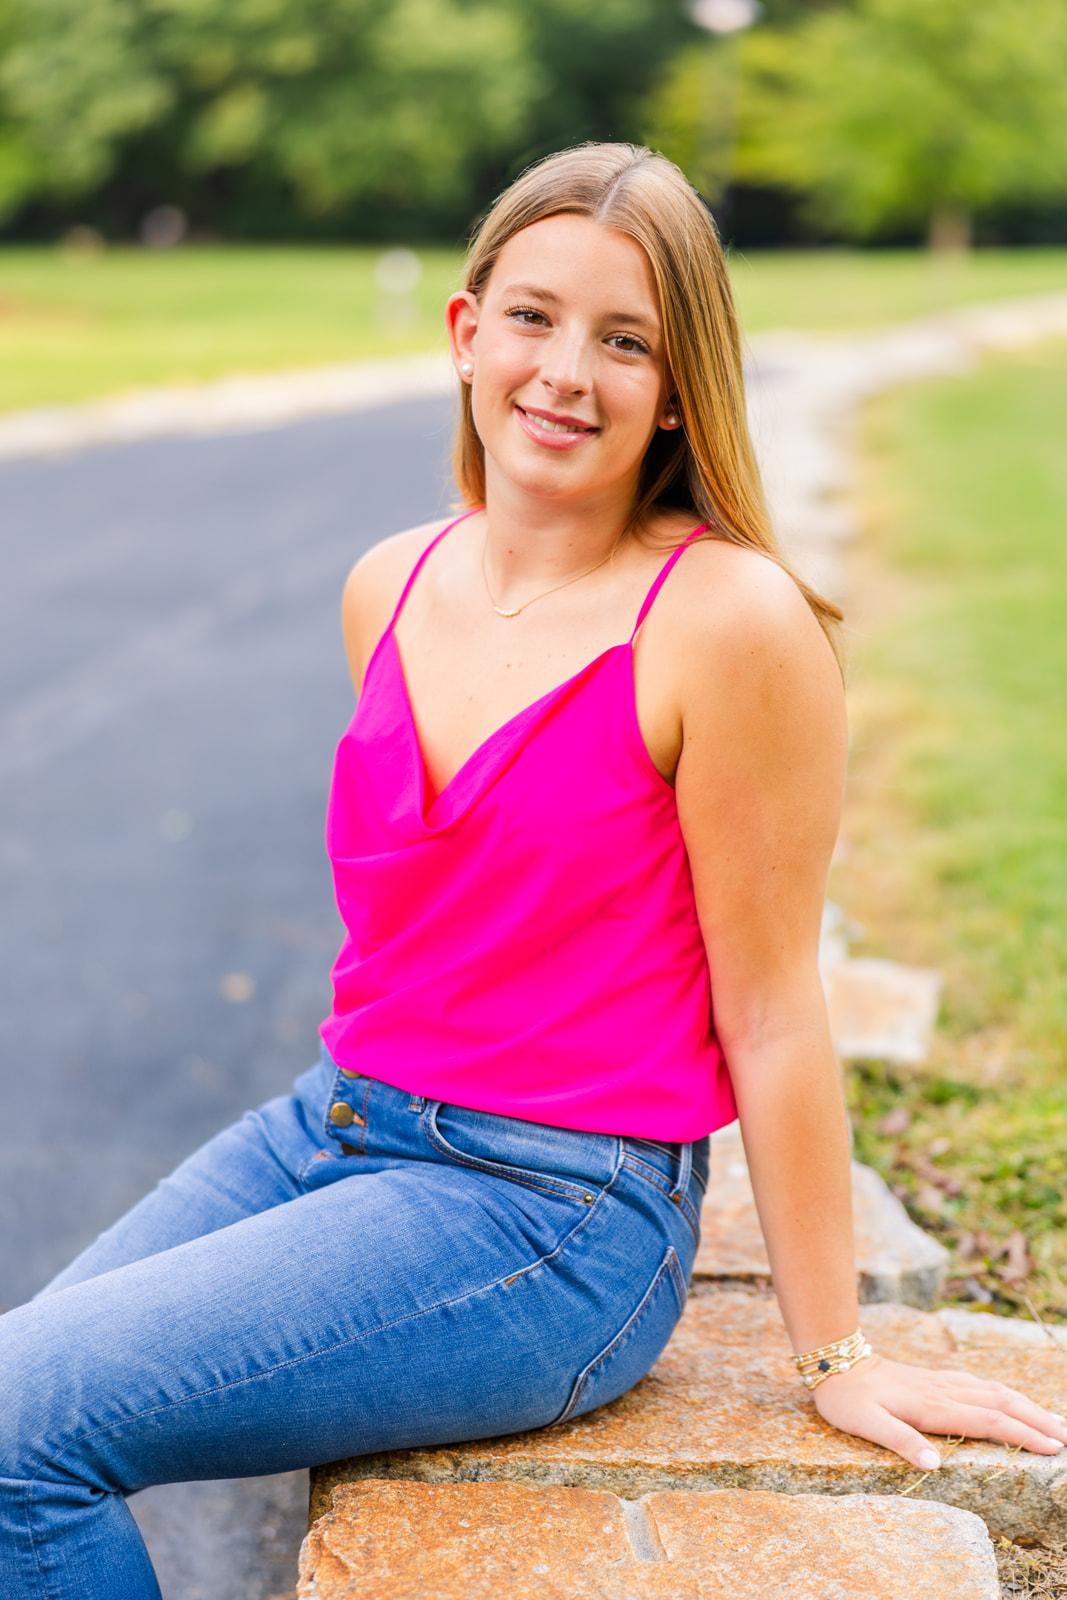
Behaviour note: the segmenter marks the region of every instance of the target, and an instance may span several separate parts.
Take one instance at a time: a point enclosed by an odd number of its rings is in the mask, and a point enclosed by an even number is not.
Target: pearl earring
[[[671,426],[677,425],[679,418],[672,410],[666,413],[665,422]]]
[[[461,365],[460,369],[461,373],[464,377],[470,377],[474,371],[474,363],[470,361],[464,361]]]

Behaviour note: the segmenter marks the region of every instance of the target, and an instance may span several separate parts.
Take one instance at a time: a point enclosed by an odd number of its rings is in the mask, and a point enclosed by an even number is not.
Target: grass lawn
[[[858,1155],[884,1172],[921,1222],[955,1248],[954,1297],[1027,1315],[1027,1295],[1044,1316],[1067,1321],[1067,345],[1060,343],[985,365],[978,374],[894,392],[869,407],[865,429],[864,536],[850,560],[855,605],[851,699],[853,753],[843,855],[830,892],[866,929],[861,950],[943,969],[947,991],[937,1049],[924,1069],[904,1070],[863,1063],[849,1073]]]
[[[783,327],[831,332],[850,330],[919,317],[960,305],[1067,290],[1067,248],[975,250],[960,259],[938,260],[925,251],[771,251],[731,257],[731,273],[742,317],[748,332]]]
[[[0,410],[67,403],[136,386],[203,380],[233,371],[263,371],[432,348],[442,342],[441,311],[448,293],[456,286],[462,255],[446,249],[420,252],[423,277],[410,303],[399,307],[374,284],[377,250],[336,247],[189,246],[168,254],[118,246],[96,256],[66,253],[55,247],[0,247]],[[778,327],[841,330],[912,317],[952,304],[1067,289],[1067,248],[977,252],[947,269],[920,252],[766,252],[733,258],[732,269],[746,330]]]
[[[156,253],[117,247],[97,256],[68,254],[54,248],[0,248],[0,410],[75,401],[142,385],[182,383],[240,371],[266,371],[430,349],[443,340],[441,307],[455,286],[463,258],[455,250],[421,251],[422,278],[408,301],[384,295],[374,282],[379,250],[282,247],[260,248],[211,246]]]

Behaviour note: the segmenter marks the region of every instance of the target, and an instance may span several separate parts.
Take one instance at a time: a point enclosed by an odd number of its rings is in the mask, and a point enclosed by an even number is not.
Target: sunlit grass
[[[1067,437],[1067,347],[1060,345],[987,365],[979,374],[894,393],[872,407],[867,421],[866,535],[854,562],[860,636],[853,641],[853,766],[845,832],[850,848],[835,873],[834,896],[866,926],[866,949],[943,969],[947,988],[941,1032],[929,1070],[893,1073],[873,1063],[852,1073],[858,1149],[908,1195],[918,1218],[964,1248],[956,1270],[1026,1315],[1024,1290],[1043,1311],[1067,1318]],[[1008,1283],[1009,1265],[995,1254],[1015,1231],[1024,1234],[1038,1269],[1028,1289]],[[885,1117],[895,1108],[911,1113],[908,1128],[885,1132]]]
[[[748,332],[780,327],[826,331],[849,330],[924,316],[956,306],[1067,289],[1067,248],[981,249],[962,256],[936,257],[925,251],[856,251],[838,250],[741,253],[731,256],[731,275],[744,323]]]
[[[97,256],[65,252],[55,247],[0,247],[0,410],[72,402],[137,386],[200,381],[235,371],[266,371],[443,347],[442,310],[462,268],[459,250],[422,250],[423,277],[410,303],[384,295],[373,279],[379,250],[361,248],[194,245],[168,253],[113,246]],[[828,331],[845,330],[919,316],[945,306],[1067,288],[1067,250],[978,251],[953,266],[933,262],[924,252],[765,252],[732,258],[731,268],[746,332],[782,326]]]
[[[419,252],[423,270],[417,290],[409,298],[384,295],[373,277],[379,251],[346,249],[190,247],[166,254],[115,248],[96,256],[69,255],[58,249],[0,249],[0,409],[70,402],[140,385],[179,383],[208,379],[236,371],[268,371],[429,349],[443,343],[442,308],[457,279],[462,257],[449,250]]]

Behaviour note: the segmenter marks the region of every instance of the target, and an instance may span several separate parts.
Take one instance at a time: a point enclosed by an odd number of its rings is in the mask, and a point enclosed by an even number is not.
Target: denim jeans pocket
[[[621,1396],[647,1373],[665,1348],[686,1303],[687,1293],[682,1267],[673,1246],[668,1248],[650,1283],[630,1316],[615,1335],[578,1375],[565,1408],[556,1420],[557,1425],[577,1415],[584,1414]]]
[[[590,1206],[617,1171],[619,1142],[607,1136],[586,1134],[530,1123],[490,1113],[477,1112],[439,1102],[429,1102],[422,1119],[426,1138],[436,1154],[452,1163],[524,1186],[544,1194]]]
[[[663,1147],[651,1147],[647,1141],[628,1139],[624,1141],[623,1165],[628,1172],[671,1201],[688,1226],[694,1250],[700,1244],[701,1210],[704,1194],[704,1189],[697,1172],[691,1165],[686,1172],[680,1164],[680,1157],[672,1151],[663,1151]],[[646,1158],[655,1150],[659,1152],[657,1161]]]

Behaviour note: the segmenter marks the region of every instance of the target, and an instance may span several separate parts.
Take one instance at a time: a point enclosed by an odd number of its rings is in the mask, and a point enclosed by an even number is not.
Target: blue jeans
[[[647,1371],[664,1348],[682,1309],[696,1245],[708,1144],[673,1146],[564,1130],[421,1100],[367,1077],[348,1077],[324,1061],[297,1080],[292,1094],[271,1101],[207,1143],[89,1248],[32,1302],[0,1318],[0,1598],[8,1600],[159,1600],[159,1588],[124,1496],[159,1482],[266,1474],[367,1452],[441,1444],[547,1426],[621,1396]]]

